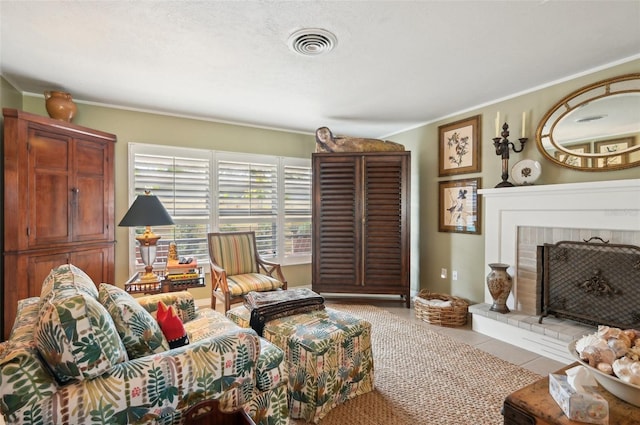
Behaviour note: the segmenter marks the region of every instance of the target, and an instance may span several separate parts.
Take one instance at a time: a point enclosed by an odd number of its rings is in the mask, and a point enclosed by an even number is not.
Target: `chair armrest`
[[[219,288],[224,293],[229,293],[226,271],[220,266],[212,260],[210,258],[210,265],[212,286],[212,290],[214,291]]]
[[[33,335],[35,324],[39,315],[40,308],[39,303],[40,299],[37,297],[32,297],[17,301],[18,303],[16,317],[9,338],[12,342],[23,342],[27,343],[32,342],[34,337]]]
[[[238,409],[250,400],[255,384],[255,369],[260,347],[259,337],[251,329],[240,329],[161,353],[143,357],[116,365],[102,375],[91,380],[77,381],[61,387],[52,395],[33,394],[31,402],[10,415],[9,422],[39,422],[46,423],[45,419],[65,418],[71,423],[78,423],[87,420],[98,423],[149,423],[160,417],[174,418],[187,408],[204,399],[217,399],[224,400],[225,409]],[[42,416],[39,421],[33,419],[39,412]]]
[[[257,258],[258,264],[268,276],[278,279],[283,285],[282,289],[287,289],[287,282],[283,274],[281,269],[281,265],[278,263],[268,261],[261,258]],[[273,275],[275,272],[275,276]]]
[[[9,340],[0,344],[0,408],[6,419],[17,412],[28,412],[33,405],[38,406],[43,399],[51,397],[58,391],[58,385],[40,357],[34,341],[28,343],[14,340]],[[19,423],[21,421],[12,421]]]

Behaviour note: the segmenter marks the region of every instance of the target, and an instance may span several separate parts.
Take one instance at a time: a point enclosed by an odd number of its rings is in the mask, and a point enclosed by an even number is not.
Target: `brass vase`
[[[506,304],[509,295],[513,284],[511,275],[507,271],[509,265],[502,263],[490,263],[491,272],[486,276],[487,285],[490,293],[493,299],[493,303],[490,310],[502,313],[508,313],[510,311]]]
[[[68,122],[71,122],[77,110],[76,104],[74,103],[70,94],[62,91],[44,91],[45,100],[45,104],[47,112],[51,118]]]

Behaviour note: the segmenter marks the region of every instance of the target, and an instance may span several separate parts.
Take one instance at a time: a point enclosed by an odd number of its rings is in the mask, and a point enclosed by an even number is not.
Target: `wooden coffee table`
[[[549,383],[549,378],[545,377],[507,396],[504,402],[504,425],[584,425],[583,422],[569,420],[549,393],[548,389]],[[640,409],[617,398],[600,386],[598,386],[600,394],[609,402],[609,425],[640,425]],[[561,369],[554,373],[563,374],[568,369],[578,365],[576,362]]]

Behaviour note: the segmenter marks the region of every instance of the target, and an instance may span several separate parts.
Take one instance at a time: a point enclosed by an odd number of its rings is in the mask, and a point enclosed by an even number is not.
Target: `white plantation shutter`
[[[208,253],[206,235],[209,230],[211,221],[211,156],[209,151],[193,150],[181,150],[180,156],[175,149],[163,149],[156,147],[150,151],[149,146],[141,145],[133,154],[133,189],[135,197],[149,190],[158,197],[174,220],[176,226],[155,226],[152,230],[163,238],[159,242],[156,264],[165,263],[169,244],[172,240],[177,244],[180,256],[197,258],[200,265],[208,262]],[[136,266],[143,266],[137,252]],[[143,232],[144,228],[138,228],[136,234]]]
[[[264,257],[283,264],[303,263],[311,261],[311,171],[309,159],[288,158],[265,155],[253,155],[132,143],[129,145],[130,205],[136,196],[149,190],[158,197],[174,220],[175,226],[154,226],[154,232],[161,235],[155,269],[163,268],[170,242],[176,241],[180,256],[195,257],[200,265],[208,267],[208,252],[206,234],[211,231],[232,231],[255,230],[259,251]],[[139,270],[143,267],[132,231],[130,242],[131,270]],[[141,233],[145,230],[139,227],[134,233]]]
[[[296,257],[310,261],[311,251],[311,195],[312,173],[308,162],[289,158],[284,158],[284,221],[285,256],[290,257]]]
[[[269,156],[242,156],[235,154],[220,153],[216,154],[217,174],[217,196],[219,212],[219,231],[255,231],[258,250],[264,258],[279,258],[278,245],[278,158]]]

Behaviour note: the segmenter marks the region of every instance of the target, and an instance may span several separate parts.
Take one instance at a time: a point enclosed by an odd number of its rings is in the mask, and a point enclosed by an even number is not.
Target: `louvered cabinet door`
[[[322,292],[401,295],[408,308],[410,287],[409,270],[410,246],[409,242],[410,152],[376,153],[323,153],[313,154],[313,244],[312,289],[317,292]]]
[[[358,157],[352,156],[313,156],[313,246],[312,261],[313,265],[312,286],[316,292],[344,292],[346,285],[353,287],[360,285],[361,279],[360,230],[361,210],[360,185],[361,163]]]
[[[363,156],[364,166],[363,204],[364,229],[362,246],[363,258],[363,281],[369,292],[393,292],[408,286],[408,231],[407,211],[408,189],[408,157],[404,155],[385,156]]]

